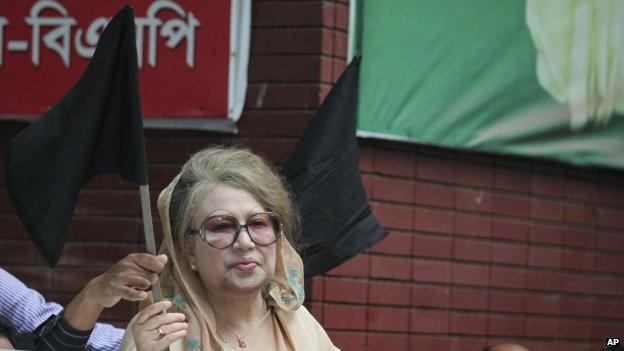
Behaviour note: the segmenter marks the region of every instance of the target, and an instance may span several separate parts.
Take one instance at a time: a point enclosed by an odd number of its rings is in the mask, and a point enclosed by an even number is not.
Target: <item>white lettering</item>
[[[40,60],[40,45],[39,41],[41,33],[41,26],[56,26],[56,28],[44,35],[43,40],[45,46],[60,55],[65,67],[69,67],[70,61],[70,36],[71,26],[76,25],[76,20],[72,17],[68,17],[68,12],[62,5],[55,1],[51,0],[41,0],[34,4],[30,12],[30,17],[26,18],[26,22],[32,26],[32,31],[31,60],[35,66],[39,66]],[[40,13],[46,9],[52,9],[61,14],[63,17],[39,17]]]

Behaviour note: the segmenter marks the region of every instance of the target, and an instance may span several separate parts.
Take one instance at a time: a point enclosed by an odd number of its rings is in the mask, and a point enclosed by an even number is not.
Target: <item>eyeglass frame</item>
[[[193,229],[188,227],[184,234],[190,236],[198,234],[201,240],[210,246],[219,249],[226,249],[232,246],[237,240],[243,228],[246,230],[250,239],[255,245],[262,246],[268,246],[277,242],[282,235],[282,224],[278,213],[269,211],[259,212],[249,215],[245,224],[241,224],[233,215],[215,215],[207,217],[202,223],[202,224],[212,218],[221,217],[229,217],[234,218],[237,228],[232,241],[230,244],[224,247],[218,247],[211,244],[206,240],[206,236],[204,232],[207,228]],[[260,244],[255,241],[249,231],[248,224],[250,218],[262,214],[268,214],[274,222],[277,220],[277,231],[275,234],[275,240],[267,244]]]

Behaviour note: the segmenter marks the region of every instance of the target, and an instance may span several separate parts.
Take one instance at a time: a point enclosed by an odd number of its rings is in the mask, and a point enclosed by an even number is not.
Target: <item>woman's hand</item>
[[[188,325],[185,321],[185,315],[181,313],[171,313],[163,314],[162,312],[171,307],[172,303],[168,299],[160,302],[150,305],[144,309],[138,314],[132,327],[132,332],[137,351],[161,351],[177,340],[185,336],[187,331]]]

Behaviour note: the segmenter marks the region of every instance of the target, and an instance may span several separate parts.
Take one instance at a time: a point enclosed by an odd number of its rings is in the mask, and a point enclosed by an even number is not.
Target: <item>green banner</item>
[[[581,165],[590,165],[624,169],[624,44],[624,1],[599,2],[576,0],[545,1],[493,0],[456,1],[452,0],[392,0],[359,0],[357,4],[355,51],[362,56],[358,113],[358,131],[360,135],[478,150],[550,158]]]

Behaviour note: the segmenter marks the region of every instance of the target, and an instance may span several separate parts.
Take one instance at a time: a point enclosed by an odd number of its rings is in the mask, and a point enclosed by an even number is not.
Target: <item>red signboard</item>
[[[230,0],[145,1],[135,0],[50,0],[30,1],[0,0],[0,115],[42,115],[61,98],[83,72],[107,21],[126,4],[133,6],[135,17],[143,115],[147,117],[202,118],[228,118],[228,81],[230,29]]]

